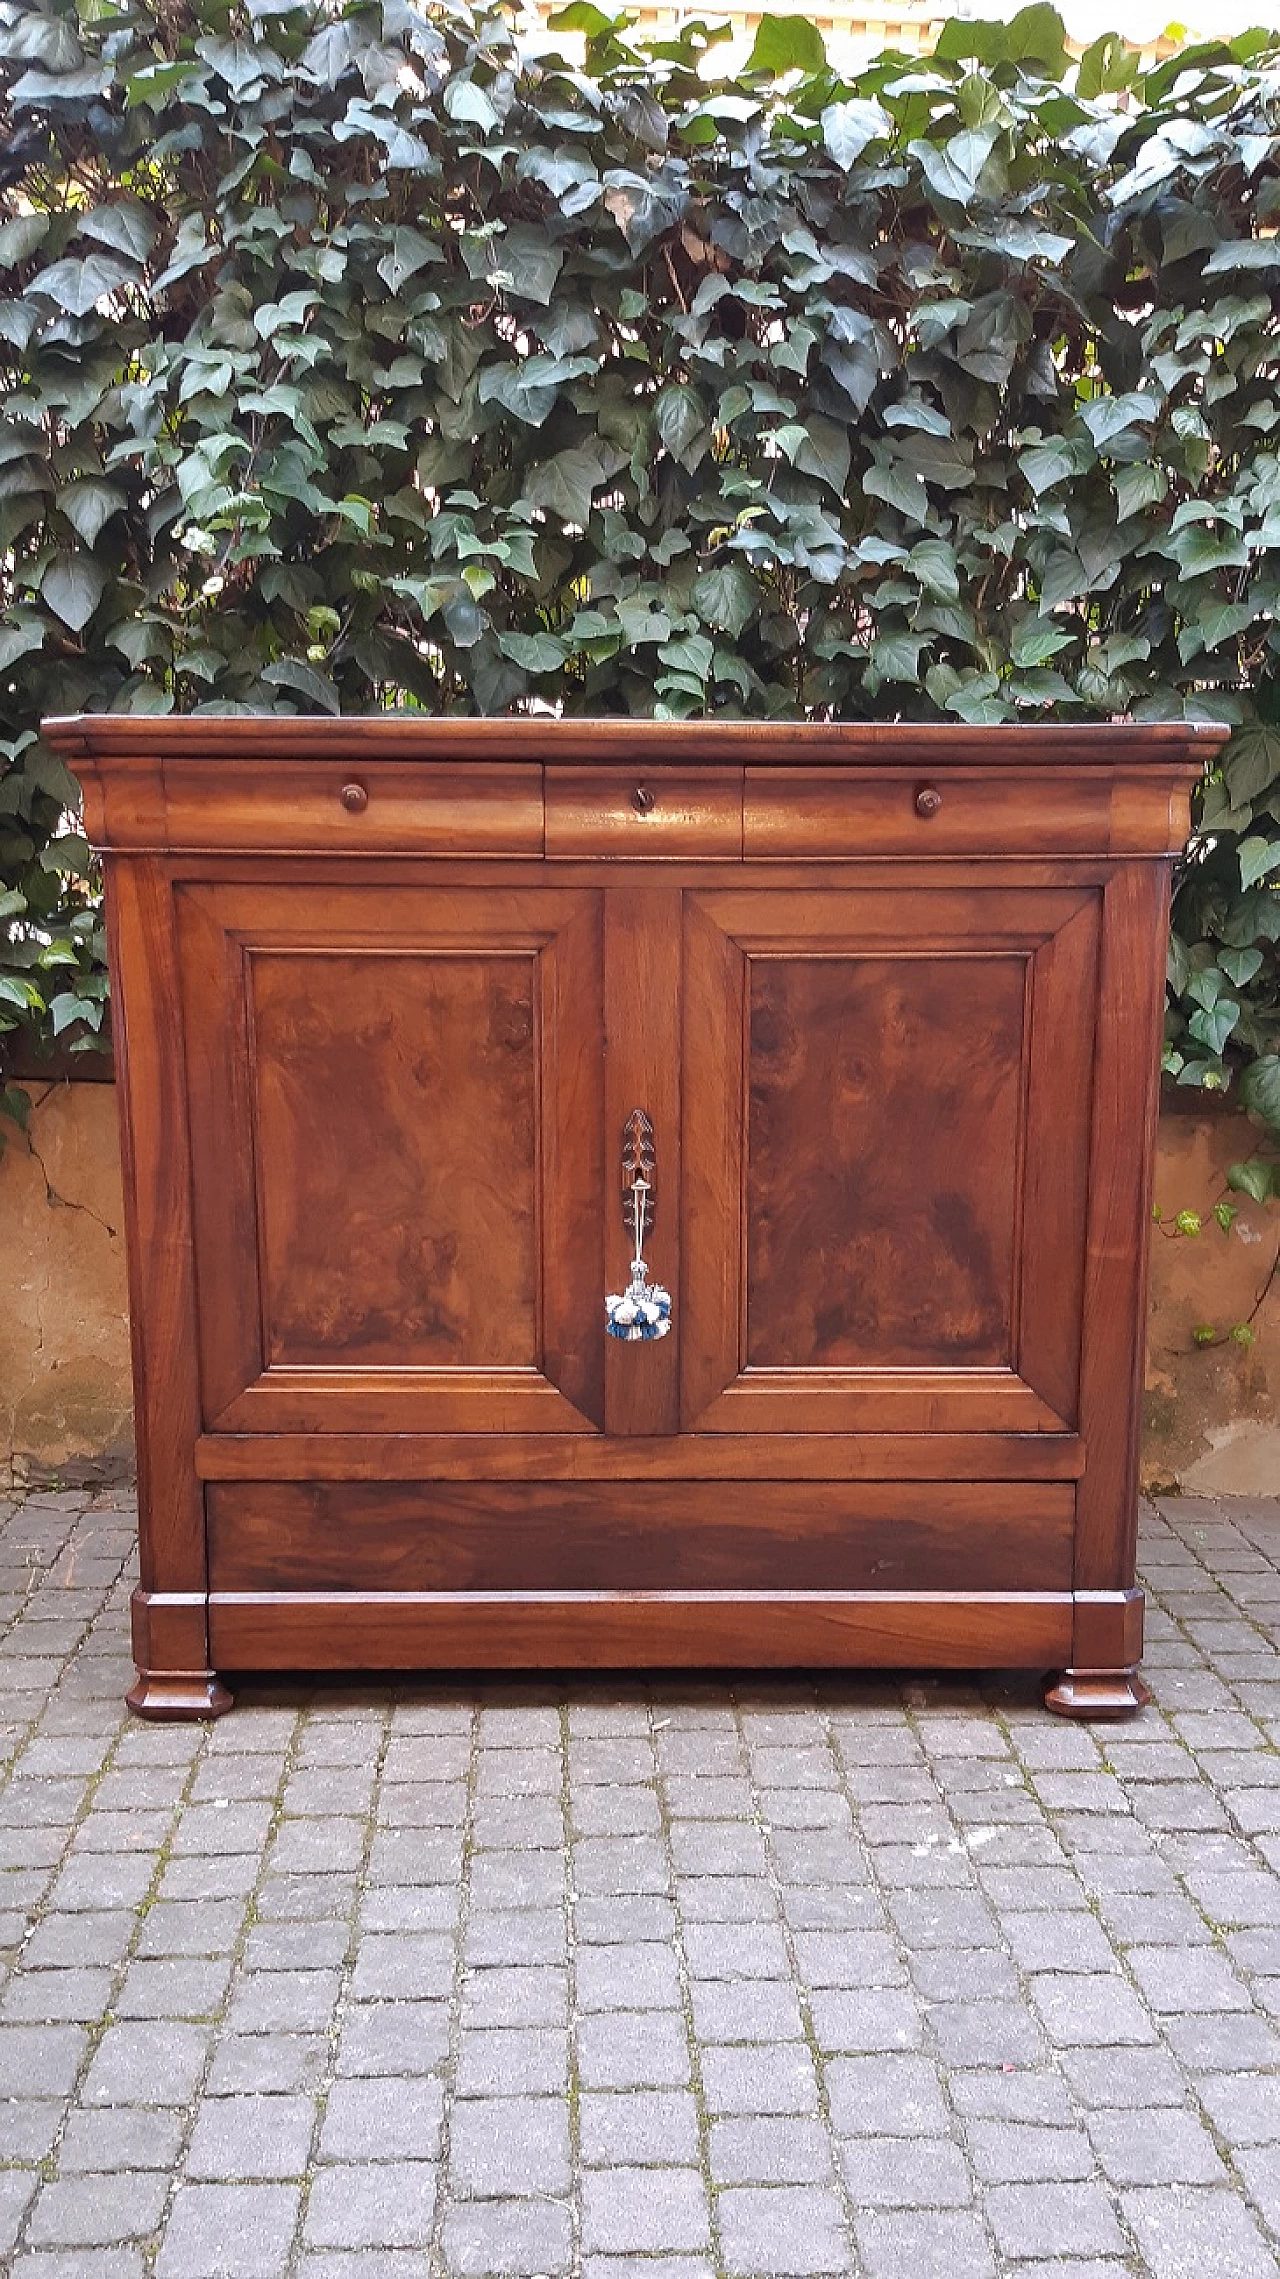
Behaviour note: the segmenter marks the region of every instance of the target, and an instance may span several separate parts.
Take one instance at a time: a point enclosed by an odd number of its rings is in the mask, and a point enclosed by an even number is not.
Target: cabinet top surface
[[[1228,730],[1208,723],[1001,725],[989,728],[950,724],[705,721],[557,718],[437,718],[420,715],[175,717],[88,714],[48,719],[43,724],[44,737],[69,760],[194,759],[332,758],[609,763],[740,763],[893,767],[1041,767],[1050,765],[1197,770],[1227,738]]]

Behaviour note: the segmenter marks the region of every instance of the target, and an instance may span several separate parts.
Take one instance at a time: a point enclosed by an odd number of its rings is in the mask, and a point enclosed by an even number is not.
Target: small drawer
[[[743,769],[734,766],[695,769],[552,765],[545,770],[546,855],[560,858],[597,857],[640,860],[666,858],[738,860],[742,851]]]
[[[480,764],[386,760],[289,760],[274,758],[258,769],[204,760],[165,761],[163,772],[163,821],[170,847],[195,850],[454,855],[540,855],[542,851],[542,769],[536,764]]]
[[[744,853],[748,859],[835,859],[887,855],[971,857],[1011,855],[1106,854],[1112,837],[1110,772],[1049,768],[1012,775],[1009,771],[947,768],[930,773],[926,759],[918,769],[747,768],[744,803]]]

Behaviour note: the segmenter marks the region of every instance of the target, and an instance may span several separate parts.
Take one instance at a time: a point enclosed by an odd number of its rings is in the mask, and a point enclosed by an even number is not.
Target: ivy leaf
[[[865,472],[862,479],[862,488],[867,495],[879,498],[898,509],[910,522],[923,523],[928,516],[928,494],[922,479],[899,458],[890,457],[881,447],[873,447],[877,454],[874,462]]]
[[[1163,467],[1141,463],[1116,465],[1112,475],[1118,520],[1123,521],[1135,513],[1162,502],[1167,494],[1168,482]]]
[[[1191,1035],[1216,1055],[1221,1054],[1239,1019],[1240,1007],[1234,999],[1223,997],[1211,1007],[1200,1007],[1192,1014],[1188,1026]]]
[[[657,397],[654,407],[654,418],[657,431],[666,450],[683,466],[693,468],[704,454],[709,437],[709,427],[700,398],[691,387],[667,387]]]
[[[756,612],[761,597],[755,583],[744,564],[731,557],[713,564],[695,579],[692,591],[694,607],[705,622],[737,638]]]
[[[794,70],[810,73],[822,72],[826,67],[826,50],[815,23],[800,16],[782,16],[766,13],[760,17],[753,47],[745,68],[748,73],[760,72],[776,78]]]
[[[132,261],[142,263],[150,253],[158,234],[158,224],[148,208],[135,198],[128,198],[106,203],[81,216],[78,225],[79,234],[111,247]]]
[[[39,590],[48,607],[74,632],[80,633],[91,619],[107,586],[107,572],[103,565],[86,552],[54,555],[43,573]]]
[[[810,417],[807,434],[797,450],[793,462],[797,469],[818,477],[838,495],[843,495],[851,462],[850,438],[846,428],[815,413]]]
[[[0,268],[11,268],[27,260],[43,242],[50,228],[52,217],[46,213],[20,213],[0,223]]]
[[[976,194],[979,179],[999,138],[999,130],[995,125],[965,130],[949,139],[941,148],[927,140],[914,140],[908,146],[909,155],[915,158],[934,197],[945,205],[967,209]]]
[[[542,426],[557,399],[562,385],[571,374],[565,360],[533,356],[517,364],[489,365],[480,377],[478,393],[481,403],[495,401],[519,420],[531,426]]]
[[[490,134],[500,123],[499,115],[486,91],[472,79],[461,77],[450,80],[445,86],[443,99],[445,109],[451,118],[478,126],[483,134]]]
[[[1240,1083],[1240,1095],[1243,1105],[1260,1116],[1269,1124],[1280,1130],[1280,1053],[1269,1053],[1256,1058],[1244,1071]]]
[[[1087,429],[1096,450],[1102,451],[1119,436],[1128,434],[1135,426],[1149,422],[1156,416],[1159,407],[1155,397],[1141,392],[1117,396],[1099,396],[1080,405],[1078,416]]]
[[[1280,729],[1265,722],[1255,721],[1238,728],[1234,732],[1223,759],[1224,774],[1233,806],[1245,806],[1262,796],[1280,777]]]
[[[530,505],[544,509],[563,522],[585,528],[590,515],[594,489],[602,480],[599,460],[592,451],[576,448],[562,453],[531,472],[524,482],[524,496]]]
[[[442,261],[443,255],[438,244],[416,228],[401,225],[392,230],[389,250],[378,260],[377,271],[393,294],[398,294],[406,283],[427,264]]]
[[[312,663],[297,658],[285,658],[264,667],[262,678],[268,684],[292,690],[302,695],[324,712],[335,714],[340,710],[337,692],[329,676]]]
[[[1259,971],[1263,963],[1263,953],[1255,947],[1234,949],[1223,948],[1218,951],[1218,964],[1237,988],[1244,988]]]
[[[72,316],[83,316],[123,285],[135,281],[136,271],[132,264],[109,254],[93,254],[82,259],[68,258],[56,262],[39,274],[32,289]]]
[[[556,636],[544,632],[531,635],[520,633],[503,633],[497,638],[500,650],[524,671],[537,676],[562,669],[569,651],[568,644]]]
[[[1064,648],[1072,646],[1074,636],[1036,619],[1024,619],[1014,629],[1011,645],[1011,660],[1019,669],[1039,667]]]
[[[1247,890],[1280,866],[1280,838],[1270,841],[1255,834],[1241,841],[1238,848],[1238,856],[1242,886]]]
[[[66,483],[58,493],[58,509],[65,516],[87,547],[92,548],[105,522],[128,505],[127,494],[114,484],[94,478],[83,478]]]
[[[888,111],[877,100],[849,100],[829,105],[821,114],[820,121],[825,147],[838,167],[847,174],[870,143],[888,138],[893,132],[893,121]]]
[[[1260,1205],[1266,1203],[1277,1190],[1275,1182],[1276,1165],[1256,1157],[1228,1166],[1225,1175],[1228,1186],[1234,1191],[1244,1193]],[[1280,1101],[1280,1083],[1276,1094]]]

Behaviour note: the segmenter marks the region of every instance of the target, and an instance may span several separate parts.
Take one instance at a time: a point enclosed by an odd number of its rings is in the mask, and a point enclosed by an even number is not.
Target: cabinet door
[[[918,888],[888,881],[845,891],[706,890],[686,897],[684,1077],[682,1415],[686,1430],[791,1432],[1070,1432],[1076,1418],[1100,892],[1095,887]]]
[[[225,1431],[589,1431],[602,1414],[601,1247],[602,1037],[600,905],[593,891],[538,888],[237,885],[179,887],[205,1425]]]

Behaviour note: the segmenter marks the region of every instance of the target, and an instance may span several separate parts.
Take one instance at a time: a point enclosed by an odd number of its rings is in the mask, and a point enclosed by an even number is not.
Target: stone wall
[[[115,1089],[110,1083],[28,1085],[34,1104],[27,1138],[6,1121],[0,1128],[7,1142],[0,1164],[0,1258],[3,1262],[3,1301],[0,1305],[0,1480],[55,1473],[73,1483],[88,1465],[93,1477],[121,1476],[132,1467],[132,1413],[127,1298]]]
[[[107,1083],[32,1086],[35,1103],[28,1142],[6,1125],[10,1143],[0,1162],[0,1245],[5,1303],[0,1308],[0,1481],[55,1474],[67,1481],[122,1474],[131,1463],[128,1325],[114,1088]],[[1249,1315],[1274,1260],[1280,1236],[1280,1205],[1243,1205],[1230,1237],[1210,1217],[1229,1161],[1249,1152],[1254,1134],[1238,1116],[1177,1113],[1162,1119],[1156,1191],[1166,1231],[1180,1210],[1196,1210],[1206,1223],[1197,1239],[1156,1230],[1153,1253],[1143,1481],[1149,1485],[1262,1495],[1280,1490],[1280,1275],[1253,1323],[1255,1343],[1244,1348],[1225,1334]],[[1212,1323],[1224,1341],[1211,1347],[1196,1346],[1193,1331]]]

